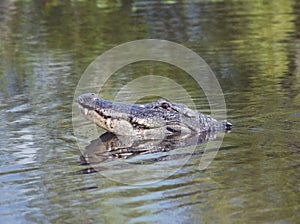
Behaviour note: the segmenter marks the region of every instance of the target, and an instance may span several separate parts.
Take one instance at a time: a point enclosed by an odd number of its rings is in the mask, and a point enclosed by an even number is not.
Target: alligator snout
[[[92,93],[86,93],[88,94],[83,94],[79,96],[76,100],[77,103],[85,108],[87,108],[94,109],[95,107],[95,102],[98,98],[96,94]]]

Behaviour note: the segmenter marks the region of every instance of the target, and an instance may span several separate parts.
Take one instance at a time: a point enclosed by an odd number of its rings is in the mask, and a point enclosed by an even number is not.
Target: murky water
[[[195,1],[54,1],[14,1],[2,0],[0,4],[0,137],[0,223],[295,223],[299,222],[300,197],[299,193],[300,129],[300,6],[297,0],[255,1]],[[98,172],[89,172],[90,165],[82,165],[81,154],[73,134],[71,115],[73,96],[77,84],[84,70],[95,58],[106,50],[125,42],[145,38],[154,38],[171,40],[190,48],[205,59],[216,74],[225,96],[229,121],[235,125],[233,131],[226,135],[217,156],[205,171],[198,170],[201,153],[191,157],[183,167],[163,181],[152,175],[151,170],[145,171],[144,178],[153,183],[146,185],[131,185],[114,181]],[[158,75],[168,77],[183,86],[192,98],[198,109],[209,113],[209,108],[203,92],[199,90],[186,74],[175,67],[154,62],[144,62],[123,68],[112,76],[105,86],[102,93],[106,98],[113,98],[124,85],[138,77],[145,75]],[[189,149],[177,149],[162,156],[169,156],[167,160],[153,161],[166,169],[171,168],[182,158],[175,155],[186,153]],[[166,90],[159,89],[151,96],[140,100],[144,102],[155,99]],[[117,170],[123,171],[122,159],[113,162]],[[182,97],[177,102],[185,102],[186,98]]]

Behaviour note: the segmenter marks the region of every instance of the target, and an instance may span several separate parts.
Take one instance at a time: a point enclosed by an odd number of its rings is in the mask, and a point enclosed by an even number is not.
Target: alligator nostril
[[[76,100],[76,102],[82,104],[83,102],[83,100],[81,96],[79,96]]]

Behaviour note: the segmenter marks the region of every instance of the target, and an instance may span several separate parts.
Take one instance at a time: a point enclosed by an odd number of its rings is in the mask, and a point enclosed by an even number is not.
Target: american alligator
[[[81,111],[87,119],[93,122],[97,125],[116,135],[152,137],[157,138],[163,138],[164,136],[177,134],[180,135],[186,135],[195,134],[203,132],[210,132],[231,130],[232,126],[228,121],[218,121],[212,117],[191,109],[183,104],[169,102],[163,99],[147,104],[127,104],[105,100],[97,97],[97,95],[92,93],[88,93],[78,96],[77,102]]]

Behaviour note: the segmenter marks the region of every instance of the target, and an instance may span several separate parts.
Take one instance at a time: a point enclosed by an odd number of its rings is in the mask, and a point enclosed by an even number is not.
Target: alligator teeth
[[[84,113],[87,117],[88,113],[88,109],[86,108],[84,108]]]
[[[106,121],[107,126],[110,126],[111,122],[111,119],[109,117]]]

